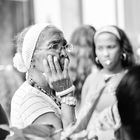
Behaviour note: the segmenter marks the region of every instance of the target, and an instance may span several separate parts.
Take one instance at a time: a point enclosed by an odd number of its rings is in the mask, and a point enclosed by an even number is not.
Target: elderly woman
[[[14,66],[21,72],[26,72],[26,80],[19,88],[15,93],[12,99],[11,106],[11,125],[19,128],[23,128],[31,124],[46,124],[53,125],[56,130],[60,130],[66,127],[75,121],[75,117],[74,108],[76,104],[76,100],[73,94],[75,88],[72,84],[71,80],[70,80],[68,71],[69,59],[67,52],[70,46],[67,42],[64,37],[63,32],[56,27],[51,25],[43,24],[35,24],[30,27],[23,30],[17,37],[17,52],[14,58]],[[59,139],[60,135],[56,138]]]

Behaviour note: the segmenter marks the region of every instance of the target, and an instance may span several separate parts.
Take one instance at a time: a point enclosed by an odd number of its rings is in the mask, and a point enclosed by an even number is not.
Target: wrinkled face
[[[42,64],[44,58],[48,59],[47,58],[48,55],[56,56],[58,59],[60,63],[61,68],[63,69],[64,65],[64,62],[65,58],[68,58],[67,51],[67,50],[69,46],[67,44],[66,40],[65,40],[62,32],[57,31],[56,33],[52,34],[49,38],[45,39],[41,45],[36,49],[34,54],[36,61],[36,65],[41,72],[44,72],[43,66],[43,62]]]
[[[95,40],[96,54],[98,58],[104,69],[111,70],[115,70],[117,66],[121,65],[121,49],[118,41],[115,35],[114,35],[110,33],[102,33],[100,34],[99,34]]]

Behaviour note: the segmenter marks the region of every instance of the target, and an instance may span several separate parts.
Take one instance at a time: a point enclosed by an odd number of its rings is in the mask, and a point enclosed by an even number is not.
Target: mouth
[[[110,65],[111,61],[110,60],[106,60],[105,63],[106,65]]]

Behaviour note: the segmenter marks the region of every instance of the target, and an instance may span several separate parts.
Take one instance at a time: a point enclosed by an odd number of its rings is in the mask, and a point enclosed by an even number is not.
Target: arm
[[[56,130],[61,130],[63,126],[62,125],[62,120],[61,122],[60,118],[59,118],[54,114],[56,113],[50,112],[48,113],[46,113],[38,117],[33,123],[34,124],[44,124],[53,125],[54,126]],[[60,133],[56,134],[54,138],[57,140],[60,139]]]
[[[65,103],[62,103],[61,105],[62,115],[61,116],[63,124],[64,129],[68,126],[76,121],[75,114],[75,106],[69,105]]]
[[[53,88],[56,92],[57,93],[55,94],[60,93],[68,89],[72,86],[72,83],[70,79],[68,71],[69,59],[65,58],[64,67],[64,69],[62,70],[58,61],[57,57],[55,57],[49,56],[48,59],[43,60],[44,68],[46,76],[46,78],[51,88]],[[61,110],[62,114],[61,116],[63,127],[64,128],[68,126],[69,124],[74,122],[75,120],[75,110],[74,106],[71,105],[66,103],[62,103],[61,106]],[[70,92],[62,96],[58,95],[56,96],[60,96],[61,98],[61,99],[66,97],[67,96],[73,97],[73,92],[75,91],[70,91]]]

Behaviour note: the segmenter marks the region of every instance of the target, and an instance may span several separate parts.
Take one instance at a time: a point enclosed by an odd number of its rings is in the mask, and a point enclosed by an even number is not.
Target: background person
[[[138,65],[139,66],[135,66],[127,72],[128,73],[124,76],[116,90],[116,95],[118,103],[118,109],[120,116],[122,125],[121,128],[120,133],[121,131],[120,138],[117,139],[130,140],[139,140],[140,138],[140,85],[140,66]]]
[[[95,55],[94,59],[96,60],[96,64],[100,69],[95,76],[91,75],[87,78],[83,87],[83,92],[85,92],[87,96],[86,96],[82,106],[81,105],[80,113],[79,111],[77,122],[73,129],[69,130],[74,132],[77,132],[82,131],[80,130],[86,129],[93,134],[98,130],[98,131],[103,130],[108,130],[108,128],[104,127],[110,123],[106,121],[106,120],[108,114],[106,114],[104,112],[103,123],[98,124],[101,126],[97,126],[97,123],[100,117],[100,116],[104,110],[109,108],[115,104],[116,102],[115,90],[119,83],[121,79],[127,71],[130,68],[134,65],[133,52],[131,44],[128,38],[123,30],[115,26],[107,25],[109,26],[102,27],[101,29],[97,30],[94,36],[95,46],[94,51],[96,55]],[[108,139],[112,139],[113,136],[114,138],[114,131],[108,131],[108,133],[103,134],[102,132],[99,138]],[[113,124],[112,128],[116,126]]]
[[[79,106],[82,101],[81,100],[81,92],[83,84],[88,75],[92,72],[95,73],[97,70],[96,66],[93,58],[94,54],[93,50],[94,46],[94,37],[93,39],[96,30],[95,29],[93,26],[89,25],[82,25],[78,27],[73,31],[73,32],[70,39],[71,44],[74,46],[73,49],[73,50],[70,54],[70,66],[69,64],[70,74],[71,76],[74,84],[76,88],[75,93],[75,95],[78,101],[79,104]],[[77,105],[77,109],[78,111],[78,107]]]
[[[0,103],[0,125],[9,125],[9,121],[7,116],[6,113]],[[1,140],[5,140],[6,136],[10,133],[9,132],[0,128],[0,138]]]
[[[4,66],[5,65],[0,65],[0,86],[1,84],[0,89],[0,100],[1,104],[3,107],[5,111],[8,118],[9,120],[10,116],[11,100],[14,93],[17,89],[23,82],[23,80],[21,76],[12,65],[8,65]]]

